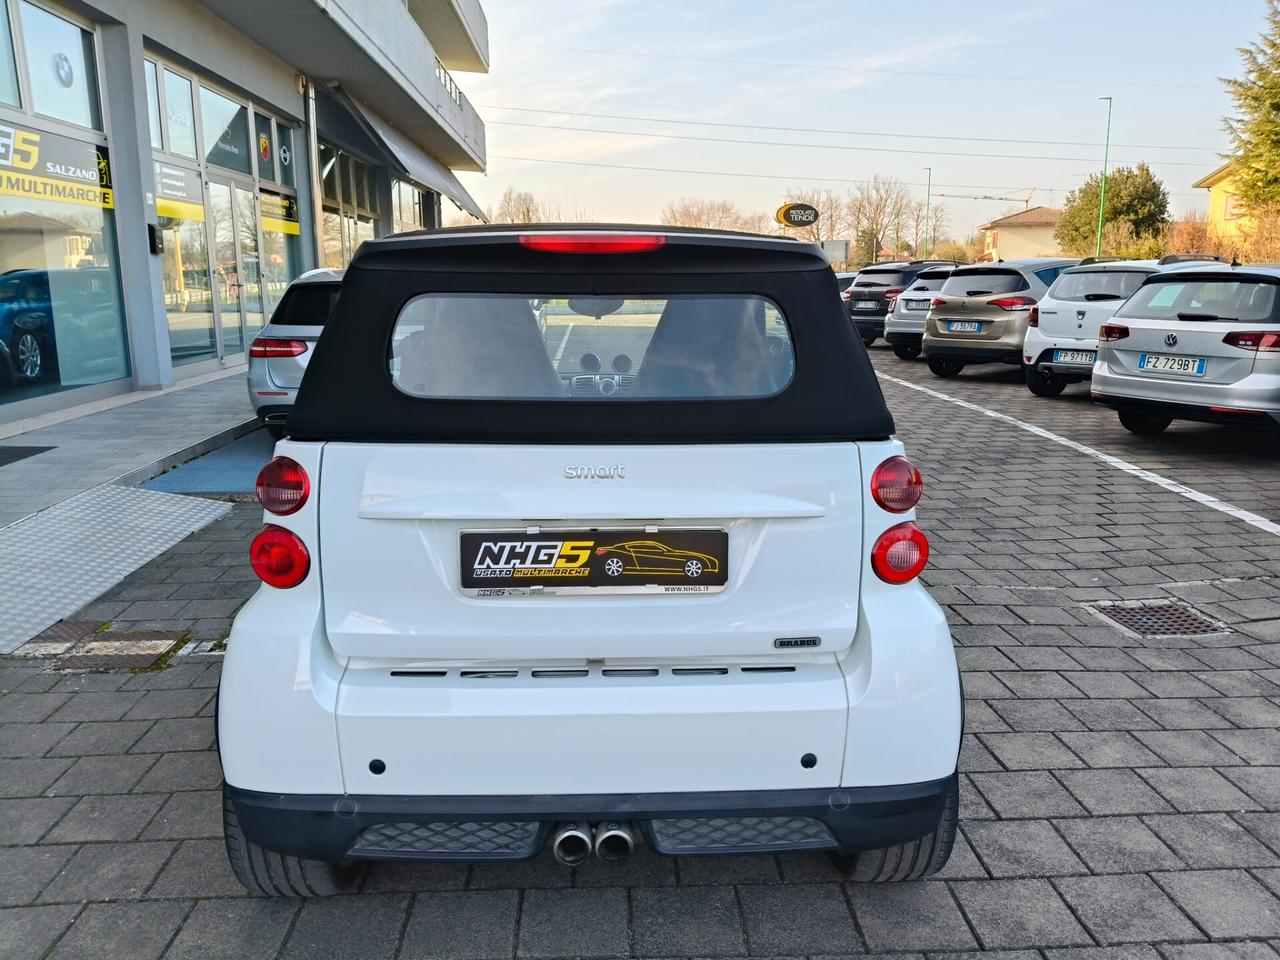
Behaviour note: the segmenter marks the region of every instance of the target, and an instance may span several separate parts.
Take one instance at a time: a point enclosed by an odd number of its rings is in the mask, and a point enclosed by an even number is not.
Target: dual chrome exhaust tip
[[[557,862],[568,868],[582,865],[593,853],[604,862],[612,864],[621,864],[629,858],[635,844],[633,831],[627,823],[618,821],[607,821],[593,825],[577,822],[562,823],[558,825],[552,835],[552,851]]]

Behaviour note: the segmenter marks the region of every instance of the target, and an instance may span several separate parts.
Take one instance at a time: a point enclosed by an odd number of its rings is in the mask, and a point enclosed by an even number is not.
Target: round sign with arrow
[[[775,219],[781,226],[798,227],[810,226],[816,224],[819,218],[819,211],[811,204],[796,202],[782,205],[775,213]]]

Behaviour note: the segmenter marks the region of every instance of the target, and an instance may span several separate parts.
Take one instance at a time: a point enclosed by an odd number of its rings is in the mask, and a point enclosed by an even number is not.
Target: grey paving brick
[[[171,838],[178,839],[208,837],[218,837],[222,835],[222,793],[218,791],[187,791],[174,793],[165,801],[163,806],[146,828],[143,835],[146,839]]]
[[[1280,730],[1253,729],[1239,730],[1211,730],[1213,737],[1250,764],[1265,765],[1280,765]]]
[[[971,780],[1000,818],[1036,818],[1083,815],[1085,810],[1052,775],[1043,771],[1018,771],[1020,772],[972,774]]]
[[[0,723],[0,757],[9,758],[42,756],[52,748],[75,727],[73,723]]]
[[[1158,728],[1156,721],[1141,711],[1131,701],[1120,699],[1078,699],[1065,701],[1063,705],[1078,718],[1087,729],[1098,731],[1133,731]]]
[[[220,838],[188,840],[181,842],[147,892],[147,896],[153,898],[245,897],[246,892],[230,870],[223,842]],[[176,845],[170,842],[155,843],[171,848]]]
[[[1011,730],[1021,733],[1045,731],[1062,731],[1083,729],[1082,724],[1057,701],[1041,699],[1006,699],[993,702],[992,707]]]
[[[213,692],[204,688],[195,689],[161,690],[146,691],[138,702],[129,709],[125,715],[126,719],[176,719],[194,717],[212,700]]]
[[[173,843],[102,843],[82,845],[42,893],[39,900],[46,902],[73,902],[95,900],[122,900],[139,898],[154,879],[173,850]]]
[[[137,703],[142,695],[138,693],[113,691],[109,692],[81,692],[73,695],[52,715],[52,719],[62,721],[112,721],[121,719],[126,712]]]
[[[1175,766],[1208,766],[1241,764],[1241,760],[1219,742],[1203,731],[1140,731],[1133,735],[1166,763]],[[1149,764],[1135,763],[1131,766],[1146,766]]]
[[[746,950],[744,934],[737,898],[732,887],[636,889],[632,891],[632,924],[635,954],[639,956],[684,957],[741,956]]]
[[[593,956],[598,957],[626,956],[630,954],[627,893],[621,889],[540,889],[525,892],[519,926],[517,954],[523,957]],[[575,917],[576,923],[564,923],[565,917]]]
[[[1118,875],[1102,877],[1074,877],[1061,879],[1056,884],[1061,894],[1090,932],[1102,943],[1149,942],[1155,940],[1189,940],[1202,938],[1202,934],[1149,878],[1143,875]]]
[[[744,913],[750,954],[757,956],[808,954],[828,954],[833,955],[862,952],[862,945],[840,887],[833,885],[763,885],[741,887],[738,892]]]
[[[66,800],[61,802],[75,802],[74,806],[48,835],[49,842],[70,842],[128,840],[136,839],[161,805],[165,797],[158,795],[114,796],[87,796],[75,801]]]
[[[364,896],[341,896],[305,901],[279,956],[282,960],[375,960],[390,959],[394,955],[409,904],[408,895],[375,894]]]
[[[71,756],[120,755],[128,752],[152,725],[152,721],[118,721],[114,722],[84,722],[78,724],[49,751],[50,756]]]
[[[73,798],[17,798],[0,800],[0,837],[8,844],[22,844],[35,843],[66,814],[77,801]]]
[[[952,883],[952,888],[984,948],[1040,948],[1069,945],[1089,945],[1093,942],[1047,880],[1028,880],[965,881]]]
[[[424,893],[415,898],[399,954],[400,960],[434,960],[438,958],[476,958],[507,958],[513,955],[519,909],[519,893],[513,890],[503,891],[483,891]]]
[[[87,906],[50,955],[50,960],[83,960],[88,957],[100,960],[153,960],[159,957],[191,908],[191,904],[178,902],[133,903],[132,902],[91,904]]]
[[[131,751],[142,753],[156,753],[186,750],[208,751],[213,747],[215,736],[212,720],[207,718],[192,718],[190,719],[170,719],[156,721],[134,745]]]
[[[46,719],[70,699],[70,695],[55,693],[15,693],[0,696],[0,722],[37,723]]]
[[[1258,805],[1220,773],[1208,767],[1176,768],[1167,767],[1139,770],[1140,775],[1160,793],[1176,809],[1182,812],[1197,812],[1256,809]]]
[[[1280,767],[1235,767],[1221,770],[1222,775],[1231,781],[1258,803],[1270,810],[1280,809]]]
[[[1087,872],[1085,866],[1046,820],[1018,820],[977,822],[965,825],[964,831],[980,860],[994,878],[1049,876]]]
[[[869,950],[962,950],[975,948],[977,944],[953,897],[943,883],[921,883],[917,884],[851,884],[849,894],[859,926]]]
[[[221,900],[206,900],[198,902],[165,955],[165,960],[273,960],[299,908],[297,901],[281,898],[231,901]]]
[[[1090,767],[1099,768],[1147,766],[1159,764],[1160,758],[1136,739],[1134,735],[1127,732],[1118,731],[1074,732],[1069,731],[1057,734],[1063,743]]]
[[[1096,770],[1068,770],[1059,772],[1058,777],[1070,792],[1094,815],[1107,815],[1167,812],[1174,809],[1167,803],[1133,771],[1126,769],[1100,769]]]
[[[1134,705],[1148,715],[1163,729],[1172,730],[1182,729],[1199,730],[1230,727],[1230,723],[1198,700],[1190,699],[1152,699],[1134,701]]]
[[[1189,814],[1172,816],[1156,816],[1143,818],[1149,827],[1192,868],[1201,869],[1228,867],[1264,867],[1280,864],[1275,854],[1251,835],[1246,829],[1226,814]]]
[[[982,735],[982,741],[995,756],[1010,770],[1028,770],[1081,767],[1084,763],[1077,757],[1052,733],[991,733]]]
[[[48,949],[63,933],[72,922],[80,908],[77,904],[54,906],[23,907],[3,910],[0,920],[0,960],[36,960],[45,956]]]
[[[1280,937],[1280,901],[1261,884],[1242,870],[1205,870],[1174,873],[1157,873],[1152,876],[1181,908],[1212,938]]]
[[[1141,698],[1149,695],[1148,690],[1123,673],[1106,671],[1083,671],[1070,674],[1070,682],[1083,692],[1085,696],[1092,698]]]
[[[0,874],[0,906],[13,906],[35,903],[38,894],[72,856],[77,848],[73,846],[57,846],[43,845],[37,846],[0,848],[0,860],[3,864]]]
[[[1277,954],[1272,947],[1260,942],[1221,942],[1209,943],[1161,944],[1160,951],[1165,960],[1275,960]]]
[[[1182,861],[1161,839],[1136,817],[1097,817],[1056,821],[1056,827],[1079,857],[1096,873],[1130,873],[1183,867]]]
[[[126,756],[83,757],[76,759],[70,769],[47,790],[50,795],[76,795],[122,793],[130,790],[157,760],[156,756],[146,755]]]
[[[216,752],[211,751],[206,753],[187,752],[162,755],[134,787],[135,792],[162,792],[215,789],[221,786],[222,775]]]
[[[1075,698],[1083,696],[1082,692],[1071,684],[1065,675],[1050,671],[1022,671],[1020,672],[996,672],[995,676],[1019,697],[1026,698]]]
[[[66,758],[16,758],[14,759],[0,759],[0,798],[25,797],[38,797],[69,768],[73,761]]]

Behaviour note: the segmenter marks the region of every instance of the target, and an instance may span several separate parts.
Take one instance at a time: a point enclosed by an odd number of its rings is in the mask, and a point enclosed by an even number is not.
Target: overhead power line
[[[1085,163],[1096,163],[1096,158],[1085,157],[1030,155],[941,150],[812,143],[765,141],[736,138],[714,137],[658,132],[612,130],[556,124],[542,124],[529,122],[492,120],[487,123],[515,127],[687,141],[772,147],[784,147],[846,151],[917,155],[934,157],[943,156],[1028,161],[1055,161]],[[1156,161],[1161,164],[1204,168],[1206,163],[1191,161]],[[1139,161],[1117,160],[1116,164],[1131,164]]]
[[[1046,77],[896,69],[884,67],[861,67],[847,64],[782,62],[712,57],[705,57],[613,49],[571,47],[511,41],[491,41],[491,45],[618,57],[620,56],[690,62],[712,63],[857,73],[1023,82],[1036,82],[1115,87],[1120,86],[1170,88],[1213,89],[1212,85],[1153,80],[1146,81],[1076,77]]]
[[[633,115],[570,111],[539,108],[516,107],[496,104],[476,104],[481,109],[598,119],[618,120],[691,126],[759,130],[776,132],[885,137],[905,139],[997,143],[1023,145],[1088,147],[1100,148],[1104,145],[1100,142],[1005,138],[985,136],[968,136],[856,130],[808,127],[782,126],[639,116]],[[1221,154],[1222,148],[1167,144],[1112,144],[1123,149],[1185,150]]]

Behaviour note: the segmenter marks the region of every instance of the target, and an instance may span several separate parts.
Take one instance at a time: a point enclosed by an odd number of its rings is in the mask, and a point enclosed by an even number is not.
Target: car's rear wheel
[[[958,376],[965,366],[963,362],[949,358],[937,358],[931,357],[927,360],[930,371],[936,376],[943,378],[952,378]]]
[[[921,347],[917,346],[899,344],[892,347],[893,351],[896,357],[903,360],[914,360],[918,358],[921,352]]]
[[[20,331],[13,341],[12,354],[15,373],[19,382],[33,382],[39,380],[45,369],[42,345],[37,335],[30,331]]]
[[[1161,433],[1172,423],[1172,418],[1139,411],[1122,409],[1118,411],[1119,420],[1125,429],[1137,435],[1144,436],[1153,436]]]
[[[866,347],[870,347],[875,343],[878,338],[874,335],[862,335],[862,341]]]
[[[1030,365],[1024,365],[1024,376],[1027,387],[1034,394],[1039,397],[1051,398],[1061,395],[1068,383],[1065,378],[1049,373],[1045,373]]]
[[[249,892],[269,896],[296,897],[320,897],[352,892],[367,870],[367,864],[359,862],[331,863],[294,857],[268,850],[248,840],[241,830],[235,810],[224,783],[223,800],[224,838],[229,863],[237,879]]]
[[[935,830],[920,839],[887,847],[848,854],[834,854],[833,859],[838,869],[849,879],[855,882],[880,883],[916,880],[936,873],[944,867],[949,860],[956,836],[959,804],[958,777],[953,776],[949,783],[941,816]]]

